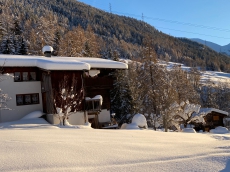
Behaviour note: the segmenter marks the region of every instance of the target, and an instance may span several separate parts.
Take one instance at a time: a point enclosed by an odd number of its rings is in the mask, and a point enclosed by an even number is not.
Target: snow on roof
[[[119,62],[111,60],[99,58],[84,57],[55,57],[57,59],[62,59],[66,60],[68,58],[68,60],[75,60],[83,62],[90,64],[91,68],[105,68],[122,69],[128,69],[128,65],[122,62]]]
[[[48,58],[43,56],[39,56],[13,55],[0,54],[0,66],[5,65],[3,66],[12,67],[37,67],[48,70],[89,70],[92,68],[99,68],[120,69],[128,69],[128,65],[124,63],[115,61],[98,58],[91,58],[71,57],[54,57]]]
[[[213,112],[211,111],[217,112],[223,114],[228,115],[228,112],[217,109],[213,108],[201,108],[199,112],[199,113],[203,113],[202,112],[206,114]]]

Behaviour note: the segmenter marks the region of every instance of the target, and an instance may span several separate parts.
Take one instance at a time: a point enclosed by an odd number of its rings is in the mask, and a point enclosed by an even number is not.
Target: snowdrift
[[[214,128],[216,129],[212,129],[211,128],[210,133],[217,134],[225,134],[230,133],[228,129],[224,127],[219,126],[219,127]]]

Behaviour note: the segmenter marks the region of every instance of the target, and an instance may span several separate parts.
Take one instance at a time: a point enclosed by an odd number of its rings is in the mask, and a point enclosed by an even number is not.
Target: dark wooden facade
[[[89,77],[84,77],[84,83],[85,97],[91,97],[91,98],[97,95],[101,95],[103,98],[103,100],[102,109],[106,109],[109,110],[110,108],[110,91],[113,87],[113,79],[110,75],[113,70],[106,69],[102,69],[100,74],[97,76],[93,77],[87,76]]]
[[[5,67],[4,65],[3,72],[3,73],[7,73],[22,72],[29,72],[33,71],[38,72],[39,70],[39,68],[35,67]]]
[[[62,88],[67,88],[65,89],[70,90],[71,88],[71,86],[73,86],[75,91],[74,91],[77,96],[75,96],[76,105],[73,109],[72,107],[72,111],[84,111],[84,97],[83,79],[83,71],[51,71],[51,76],[52,88],[56,105],[57,107],[61,107],[64,108],[65,104],[62,100],[61,96],[61,92]]]
[[[101,109],[105,109],[110,110],[110,92],[113,87],[113,79],[111,75],[110,75],[113,70],[107,69],[102,69],[101,71],[100,69],[100,74],[94,77],[91,77],[87,75],[84,75],[84,85],[85,97],[89,97],[92,98],[96,96],[97,95],[101,95],[103,99],[103,103],[102,104]],[[100,128],[100,124],[98,120],[99,111],[90,111],[89,113],[90,115],[94,115],[94,118],[89,119],[89,122],[92,123],[92,127],[95,128]]]
[[[226,116],[227,118],[227,115],[223,114],[213,111],[212,112],[207,114],[204,118],[206,123],[205,123],[203,127],[204,127],[203,130],[205,131],[209,131],[210,129],[214,129],[219,126],[224,126],[223,120]]]

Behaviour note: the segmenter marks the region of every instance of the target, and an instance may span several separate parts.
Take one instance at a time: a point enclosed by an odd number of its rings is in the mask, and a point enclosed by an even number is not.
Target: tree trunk
[[[165,132],[168,132],[168,124],[166,116],[164,114],[163,119],[163,123],[165,130]]]
[[[187,123],[184,123],[184,128],[187,128]]]

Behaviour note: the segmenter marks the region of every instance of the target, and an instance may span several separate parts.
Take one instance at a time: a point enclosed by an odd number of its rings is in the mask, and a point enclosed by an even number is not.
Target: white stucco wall
[[[23,117],[29,113],[33,112],[34,111],[39,111],[37,110],[43,111],[42,103],[41,86],[41,82],[39,81],[18,82],[14,82],[14,78],[9,78],[0,82],[0,87],[3,91],[3,92],[8,94],[12,99],[7,103],[9,108],[14,109],[12,110],[5,110],[1,111],[0,123],[1,122],[5,122],[17,120],[21,119]],[[27,105],[17,106],[16,103],[16,94],[28,94],[31,93],[39,93],[39,104],[31,105]]]
[[[102,109],[99,115],[98,114],[99,121],[100,123],[105,122],[110,122],[111,120],[110,115],[110,111],[106,109]],[[92,115],[89,115],[89,118],[93,118],[96,116]]]
[[[84,125],[85,123],[84,116],[84,112],[75,112],[77,113],[73,113],[70,115],[68,120],[70,124],[75,125]]]
[[[84,125],[85,123],[84,116],[84,112],[74,112],[76,113],[71,113],[71,115],[69,117],[68,122],[72,125]],[[53,115],[54,114],[47,114],[47,121],[52,124],[58,125],[60,122],[58,117]]]
[[[99,122],[110,122],[111,118],[110,117],[110,111],[105,109],[101,111],[99,115]]]
[[[55,124],[56,125],[60,123],[59,119],[52,114],[47,114],[46,116],[46,120],[51,124]]]
[[[74,112],[76,113],[71,113],[71,115],[69,117],[68,122],[72,125],[84,125],[85,123],[84,112]],[[99,122],[110,122],[111,118],[110,120],[110,111],[106,110],[102,110],[100,114],[99,115]],[[52,124],[57,125],[60,123],[59,119],[58,117],[53,115],[54,114],[47,114],[47,121]],[[88,115],[88,118],[93,118],[96,116],[92,115]],[[86,113],[87,115],[87,112]]]

